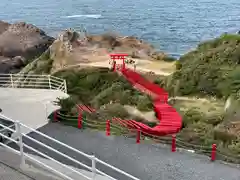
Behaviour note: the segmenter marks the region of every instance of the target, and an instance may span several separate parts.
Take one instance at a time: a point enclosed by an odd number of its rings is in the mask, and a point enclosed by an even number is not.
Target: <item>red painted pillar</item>
[[[106,123],[106,136],[110,136],[110,120],[107,120]]]
[[[54,117],[52,118],[54,118],[54,122],[57,122],[58,120],[58,115],[57,114],[58,110],[57,109],[54,113]]]
[[[172,135],[172,152],[175,152],[176,150],[176,135]]]
[[[114,59],[113,64],[113,71],[116,71],[116,61]]]
[[[140,128],[137,129],[136,142],[138,144],[140,144],[141,130]]]
[[[80,111],[78,114],[78,128],[81,129],[82,127],[82,113]]]
[[[121,57],[123,58],[122,61],[123,59],[122,66],[122,71],[126,70],[125,69],[125,56]]]
[[[217,144],[216,146],[216,144],[212,144],[212,148],[211,157],[211,161],[215,161],[216,157]]]

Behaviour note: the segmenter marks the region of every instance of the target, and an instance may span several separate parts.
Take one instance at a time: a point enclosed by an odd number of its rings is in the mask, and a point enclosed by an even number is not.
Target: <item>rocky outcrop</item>
[[[67,30],[63,31],[50,47],[50,58],[54,60],[53,63],[52,70],[55,71],[64,67],[78,64],[83,63],[87,63],[99,61],[105,61],[110,60],[109,54],[114,53],[120,53],[129,54],[130,57],[143,59],[147,59],[152,58],[151,56],[154,52],[154,48],[150,44],[146,43],[141,40],[131,36],[127,37],[119,36],[112,34],[108,33],[100,35],[89,35],[80,33],[70,29]]]
[[[0,56],[0,73],[16,73],[18,72],[27,64],[26,59],[20,56],[16,56],[13,58],[11,58]]]
[[[124,37],[109,33],[105,33],[107,34],[98,35],[94,35],[88,36],[88,43],[93,45],[97,45],[100,47],[106,48],[110,51],[116,53],[124,53],[129,55],[130,56],[140,58],[149,58],[150,54],[151,54],[155,51],[154,50],[153,46],[135,37],[131,36],[126,36]]]
[[[5,30],[6,32],[7,28],[11,25],[9,23],[2,21],[0,21],[0,34],[2,34]]]
[[[72,29],[67,29],[59,34],[59,35],[49,48],[46,54],[40,58],[39,58],[25,68],[22,72],[23,73],[33,72],[38,73],[51,73],[67,68],[79,67],[87,63],[110,62],[110,58],[109,54],[122,53],[130,55],[126,62],[126,63],[130,64],[134,64],[139,61],[149,59],[147,60],[156,59],[161,60],[166,55],[163,53],[159,53],[155,51],[153,47],[149,44],[135,37],[129,36],[125,37],[116,35],[109,33],[104,34],[100,35],[89,35],[85,33],[77,32]]]
[[[1,21],[0,22],[0,57],[1,55],[0,62],[0,72],[3,73],[17,72],[31,60],[35,57],[40,55],[47,50],[54,40],[54,38],[46,35],[45,32],[33,25],[22,22],[11,24]]]

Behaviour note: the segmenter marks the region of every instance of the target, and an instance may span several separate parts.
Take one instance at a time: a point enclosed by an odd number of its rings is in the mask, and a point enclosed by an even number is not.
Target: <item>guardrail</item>
[[[14,152],[15,153],[20,155],[21,159],[21,164],[25,164],[25,160],[28,159],[62,177],[69,180],[76,180],[60,171],[51,167],[37,159],[24,152],[26,148],[35,153],[46,158],[67,169],[71,172],[76,174],[79,176],[84,178],[88,180],[92,180],[96,179],[97,174],[104,176],[112,180],[117,180],[117,179],[107,174],[100,170],[96,166],[96,162],[106,167],[123,175],[129,179],[141,180],[99,159],[93,155],[90,155],[80,151],[57,140],[23,124],[18,121],[14,121],[13,119],[9,118],[2,114],[0,114],[0,117],[15,123],[15,130],[1,124],[0,123],[0,127],[9,130],[15,134],[15,138],[9,137],[0,132],[0,136],[10,141],[16,143],[19,147],[19,151],[1,142],[0,141],[0,145]],[[72,151],[78,154],[87,158],[91,161],[91,167],[79,161],[74,157],[71,157],[62,152],[59,151],[49,146],[26,134],[23,134],[21,131],[22,128],[26,128],[30,130],[40,136],[50,141],[59,145],[60,146],[68,149],[68,151]],[[81,172],[69,166],[64,164],[43,152],[40,151],[24,143],[23,138],[25,138],[53,152],[86,169],[92,172],[90,176],[85,175]]]
[[[64,92],[67,93],[67,87],[66,80],[54,76],[48,75],[44,75],[24,74],[0,74],[0,87],[20,88],[42,89],[48,89],[59,90]]]
[[[174,152],[177,150],[185,150],[192,153],[197,153],[207,155],[211,161],[221,160],[237,164],[240,164],[240,156],[227,153],[218,148],[217,144],[213,144],[208,146],[206,145],[195,144],[187,142],[185,140],[178,137],[174,135],[172,136],[157,136],[149,133],[139,128],[133,128],[134,124],[131,124],[131,120],[123,120],[119,118],[105,119],[101,117],[104,121],[99,121],[87,118],[82,112],[92,113],[97,111],[95,109],[91,112],[91,108],[87,107],[84,108],[82,107],[76,116],[63,115],[60,111],[55,111],[51,119],[56,122],[60,122],[64,124],[73,126],[82,129],[88,128],[100,130],[106,132],[106,136],[117,135],[134,138],[136,139],[136,143],[141,143],[141,140],[148,140],[145,143],[149,142],[153,145],[157,144],[168,145],[172,152]],[[78,105],[79,109],[81,107]]]

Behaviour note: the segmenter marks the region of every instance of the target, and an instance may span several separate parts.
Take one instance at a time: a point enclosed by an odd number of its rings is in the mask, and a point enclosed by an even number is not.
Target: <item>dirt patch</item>
[[[154,72],[155,71],[162,71],[166,73],[171,73],[175,71],[175,63],[173,62],[156,61],[150,61],[150,62],[139,67],[149,69]]]
[[[219,100],[209,99],[200,99],[196,98],[182,97],[177,97],[175,101],[174,105],[176,108],[182,110],[180,111],[185,111],[192,108],[196,109],[201,112],[206,113],[210,113],[208,114],[215,112],[223,112],[224,110],[224,102]]]
[[[159,122],[157,118],[155,116],[154,111],[143,112],[139,111],[136,107],[127,105],[124,105],[124,107],[130,115],[135,116],[136,118],[136,116],[147,121],[148,122],[153,122],[157,123]]]

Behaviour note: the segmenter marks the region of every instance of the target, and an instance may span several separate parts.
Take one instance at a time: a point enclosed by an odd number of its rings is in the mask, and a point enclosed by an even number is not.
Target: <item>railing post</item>
[[[106,136],[110,136],[110,120],[107,120],[106,123]]]
[[[59,110],[55,110],[53,116],[53,120],[54,122],[58,122],[58,113],[57,115],[58,111]]]
[[[64,89],[65,89],[64,91],[67,95],[67,84],[65,79],[64,82]]]
[[[96,178],[96,160],[95,155],[92,155],[92,180],[95,180]]]
[[[113,71],[116,71],[116,61],[114,59],[113,64]]]
[[[24,166],[25,164],[24,150],[23,147],[24,149],[23,145],[23,141],[22,137],[21,128],[20,122],[16,121],[16,132],[18,139],[19,142],[18,143],[20,151],[21,164],[19,165]]]
[[[48,108],[47,103],[48,102],[44,103],[45,112],[46,118],[47,120],[48,118]]]
[[[137,144],[140,144],[141,130],[138,126],[137,130],[136,141]]]
[[[176,152],[176,135],[172,135],[172,152]]]
[[[86,113],[85,115],[82,111],[81,116],[82,114],[82,129],[86,129]]]
[[[82,127],[82,113],[80,111],[78,114],[78,128],[81,129]]]
[[[13,77],[11,73],[10,75],[10,79],[12,88],[14,88],[14,86]]]
[[[49,88],[52,89],[51,86],[51,76],[49,74],[48,76]]]
[[[212,144],[212,148],[211,157],[211,161],[215,161],[216,157],[216,153],[217,145],[216,144]]]

